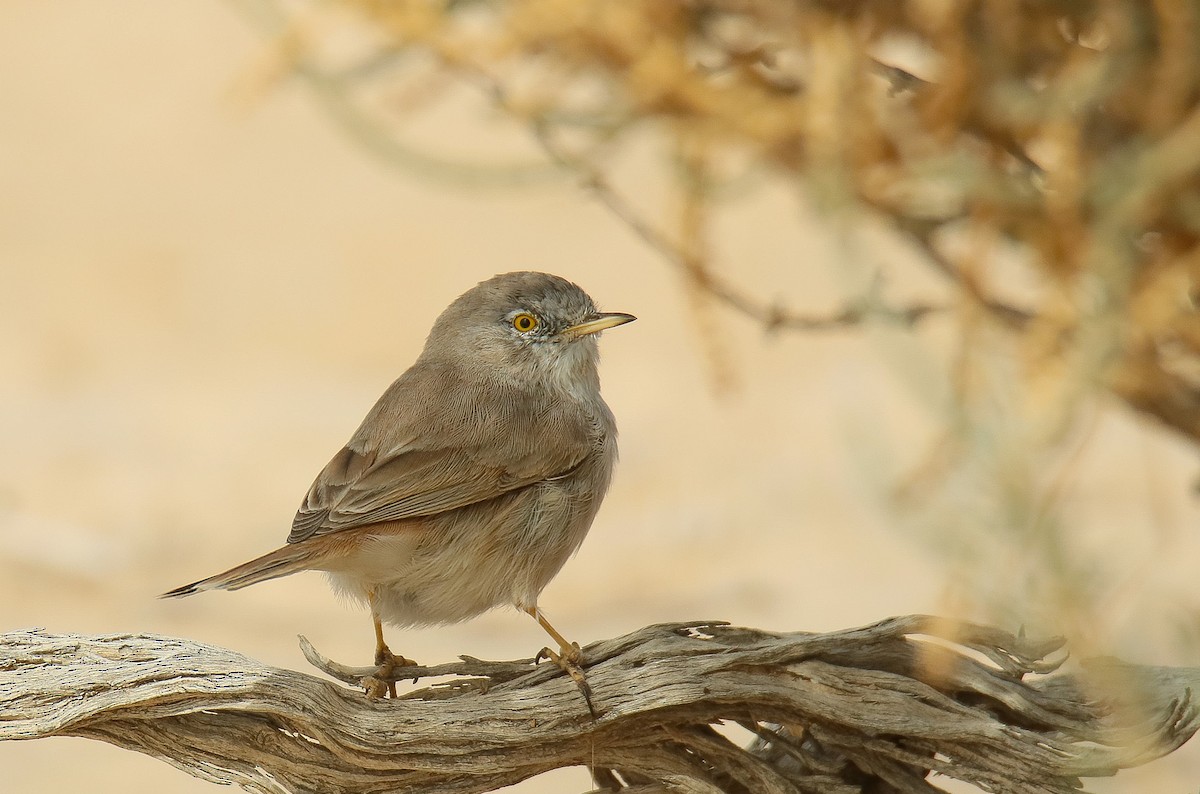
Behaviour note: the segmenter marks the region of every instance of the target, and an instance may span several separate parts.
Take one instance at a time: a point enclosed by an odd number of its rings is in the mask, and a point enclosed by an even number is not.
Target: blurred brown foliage
[[[273,32],[271,75],[305,77],[351,134],[401,166],[453,180],[517,182],[569,172],[685,276],[701,306],[714,302],[751,318],[768,330],[815,331],[881,323],[909,329],[936,315],[952,340],[925,346],[948,376],[944,439],[898,493],[949,502],[935,544],[955,560],[973,591],[988,579],[1084,627],[1104,612],[1105,569],[1073,547],[1053,506],[1093,406],[1111,396],[1193,445],[1200,444],[1200,6],[1195,0],[464,0],[340,0],[324,3],[242,0]],[[887,300],[881,278],[860,299],[819,317],[758,297],[741,261],[717,261],[713,215],[746,176],[767,178],[811,199],[821,213],[884,227],[942,286],[932,299]],[[459,168],[397,145],[393,132],[462,84],[485,97],[493,111],[531,135],[530,164]],[[617,178],[617,166],[648,133],[667,143],[676,208],[657,215]],[[995,543],[1008,546],[1007,563],[994,556]]]
[[[457,76],[485,89],[504,113],[529,125],[557,164],[576,171],[634,228],[690,274],[695,285],[771,327],[819,328],[859,322],[872,312],[913,323],[936,307],[854,306],[827,318],[811,318],[753,299],[733,278],[720,277],[702,241],[707,190],[733,162],[800,182],[832,204],[878,215],[923,251],[929,266],[950,282],[963,346],[978,342],[981,322],[1015,336],[1030,400],[1067,406],[1082,392],[1105,389],[1193,442],[1200,442],[1200,182],[1200,2],[1128,0],[1006,0],[817,2],[801,0],[555,0],[459,1],[339,0],[342,52],[354,52],[336,68],[338,89],[349,93],[382,84],[415,105],[420,94],[439,91],[438,77]],[[605,179],[605,158],[653,121],[675,141],[684,200],[674,234],[664,234],[634,212]],[[314,22],[313,7],[291,6],[279,49],[287,69],[313,69],[330,51],[330,24]],[[1007,288],[1004,262],[1015,262],[1033,284],[1021,295]],[[424,69],[391,68],[416,52],[427,59]]]

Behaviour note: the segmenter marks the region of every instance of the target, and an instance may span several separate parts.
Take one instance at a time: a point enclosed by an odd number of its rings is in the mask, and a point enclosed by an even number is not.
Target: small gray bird
[[[582,684],[580,648],[557,632],[537,607],[538,595],[581,544],[608,488],[617,455],[615,419],[599,393],[597,333],[636,319],[625,313],[601,313],[584,290],[563,278],[533,271],[496,275],[458,297],[438,318],[416,363],[387,389],[346,445],[317,476],[296,515],[285,546],[225,572],[167,592],[162,597],[178,597],[213,589],[233,590],[307,569],[327,572],[335,589],[367,603],[375,626],[377,672],[363,683],[372,695],[381,697],[393,668],[413,663],[391,653],[383,639],[382,622],[402,627],[462,622],[500,604],[511,604],[533,616],[559,646],[558,652],[543,651]]]

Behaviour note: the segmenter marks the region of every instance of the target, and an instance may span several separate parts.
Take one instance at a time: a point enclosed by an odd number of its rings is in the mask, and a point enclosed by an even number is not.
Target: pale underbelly
[[[426,520],[422,529],[389,533],[368,538],[348,556],[326,567],[333,588],[343,594],[365,602],[372,592],[377,610],[383,622],[400,627],[452,623],[472,618],[498,605],[509,604],[524,608],[536,606],[536,597],[583,541],[595,512],[593,502],[572,497],[568,490],[551,482]]]

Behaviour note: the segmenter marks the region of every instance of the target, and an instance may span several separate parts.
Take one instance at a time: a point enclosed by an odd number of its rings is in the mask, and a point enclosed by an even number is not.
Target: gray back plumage
[[[615,423],[599,392],[597,345],[593,336],[563,340],[562,331],[597,314],[593,302],[579,287],[554,275],[524,272],[495,276],[460,296],[438,318],[416,363],[387,389],[348,443],[317,476],[296,516],[288,540],[292,544],[312,537],[383,522],[434,516],[484,501],[567,474],[595,455],[606,458],[596,470],[597,486],[606,487],[615,457]],[[534,332],[517,333],[511,319],[519,312],[539,318]]]

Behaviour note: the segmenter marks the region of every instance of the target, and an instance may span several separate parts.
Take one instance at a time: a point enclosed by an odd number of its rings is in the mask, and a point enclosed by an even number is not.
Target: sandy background
[[[286,84],[251,108],[231,99],[262,54],[262,40],[228,4],[11,0],[0,9],[0,629],[36,626],[67,632],[157,631],[224,645],[277,665],[305,669],[294,635],[303,633],[333,659],[364,662],[372,649],[369,617],[334,600],[317,574],[303,575],[244,591],[163,603],[153,595],[268,550],[281,542],[307,485],[386,385],[412,362],[436,313],[465,288],[499,271],[542,268],[575,279],[606,309],[633,312],[641,319],[602,340],[604,390],[621,426],[623,459],[612,491],[583,550],[543,595],[542,605],[563,631],[585,643],[657,621],[712,617],[772,629],[834,629],[906,612],[948,610],[943,562],[893,520],[881,493],[890,475],[915,462],[934,422],[911,375],[885,362],[905,342],[889,332],[768,338],[740,317],[710,313],[731,381],[721,390],[676,275],[602,209],[567,183],[513,191],[467,191],[415,180],[381,166],[337,131],[301,86]],[[1185,644],[1170,644],[1156,604],[1195,614],[1196,504],[1187,491],[1195,455],[1162,433],[1145,433],[1120,409],[1103,413],[1071,494],[1077,520],[1129,542],[1127,583],[1154,571],[1152,593],[1115,601],[1108,636],[1133,659],[1195,663]],[[835,305],[849,280],[824,263],[844,253],[837,239],[798,220],[792,200],[767,193],[737,218],[721,241],[755,290],[817,311]],[[0,791],[209,792],[216,790],[153,760],[80,739],[0,745]],[[499,659],[527,655],[545,642],[532,620],[502,609],[461,626],[391,634],[393,649],[429,663],[463,653]],[[1193,792],[1200,777],[1200,751],[1193,747],[1108,787],[1112,791]],[[448,150],[488,139],[487,122],[469,109],[421,123],[442,124]],[[584,773],[570,770],[524,790],[583,790]]]

